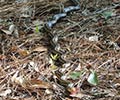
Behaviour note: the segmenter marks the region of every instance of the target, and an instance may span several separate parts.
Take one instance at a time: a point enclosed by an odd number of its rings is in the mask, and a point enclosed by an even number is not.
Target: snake
[[[73,11],[76,11],[80,9],[79,1],[77,0],[70,0],[68,1],[72,2],[73,6],[70,6],[63,8],[63,11],[59,13],[54,15],[53,17],[52,15],[52,19],[46,22],[43,27],[40,31],[42,30],[42,32],[46,34],[46,35],[49,39],[51,47],[50,48],[52,49],[49,50],[50,54],[58,54],[59,57],[58,58],[56,62],[57,63],[62,64],[66,63],[66,62],[65,58],[63,54],[64,54],[61,50],[60,44],[58,43],[59,37],[58,35],[53,35],[51,31],[55,24],[57,24],[60,19],[61,21],[61,19],[66,17],[68,14],[69,13]]]

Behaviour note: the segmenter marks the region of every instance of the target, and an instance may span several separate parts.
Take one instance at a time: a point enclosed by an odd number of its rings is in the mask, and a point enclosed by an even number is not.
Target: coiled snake
[[[50,44],[52,49],[51,48],[50,53],[54,54],[58,54],[59,57],[58,58],[56,62],[58,63],[59,61],[59,64],[64,64],[66,61],[64,58],[63,52],[61,52],[60,44],[58,42],[58,37],[59,39],[58,35],[53,35],[51,32],[51,30],[53,27],[58,21],[59,20],[62,18],[66,17],[68,13],[72,11],[79,10],[80,8],[80,4],[79,6],[78,0],[69,0],[76,6],[71,6],[64,8],[62,13],[55,14],[52,18],[53,19],[47,22],[46,23],[42,29],[42,32],[44,32],[50,40]]]

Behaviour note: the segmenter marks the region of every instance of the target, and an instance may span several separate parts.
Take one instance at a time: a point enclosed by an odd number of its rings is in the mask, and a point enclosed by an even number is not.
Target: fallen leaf
[[[35,70],[37,72],[39,72],[39,68],[37,64],[38,63],[36,63],[32,61],[29,62],[30,68],[30,69]]]
[[[120,0],[111,0],[115,3],[119,3],[120,1]]]
[[[45,93],[48,94],[48,95],[53,93],[50,89],[46,89]]]
[[[32,79],[30,82],[31,85],[29,86],[32,88],[42,88],[47,89],[52,88],[52,85],[50,83],[42,81],[43,80],[38,80]]]
[[[24,57],[30,54],[30,52],[28,50],[20,49],[19,48],[18,52],[20,55],[20,56]]]
[[[95,71],[91,71],[91,73],[88,78],[87,80],[90,84],[95,85],[99,84],[98,83],[98,79],[97,75]]]
[[[11,79],[11,81],[16,83],[16,84],[20,85],[25,88],[28,86],[26,85],[30,82],[28,80],[24,75],[18,76],[19,72],[18,70],[13,76]]]
[[[3,29],[1,29],[1,31],[8,35],[11,35],[12,34],[11,31]]]
[[[35,30],[36,33],[39,33],[39,27],[40,26],[36,25]]]
[[[56,70],[58,67],[56,65],[52,64],[50,67],[51,70]]]
[[[84,94],[81,92],[80,91],[78,88],[73,87],[68,90],[71,94],[69,95],[72,97],[80,98],[80,99],[84,97],[85,96],[87,95],[85,94]]]
[[[59,58],[58,54],[53,55],[53,54],[50,55],[51,57],[54,61],[58,59]]]
[[[105,19],[107,19],[113,15],[113,11],[105,11],[107,12],[103,12],[102,14]]]
[[[87,97],[91,97],[88,95],[84,94],[80,92],[76,94],[72,94],[69,96],[79,98],[80,99],[86,96]]]
[[[4,55],[0,55],[0,60],[2,60],[6,58],[6,56]]]
[[[95,36],[91,36],[89,37],[89,41],[93,41],[97,42],[98,40],[98,36],[96,34]]]
[[[9,26],[9,30],[12,34],[13,33],[15,29],[15,25],[13,24]]]
[[[33,97],[27,97],[23,99],[21,100],[37,100]]]
[[[70,73],[69,77],[73,79],[74,80],[79,78],[84,72],[83,69],[82,71],[78,71]]]
[[[52,88],[52,85],[50,83],[42,81],[43,80],[38,80],[34,79],[30,80],[26,77],[25,76],[25,75],[18,76],[18,72],[19,74],[18,70],[13,76],[11,79],[13,83],[14,82],[19,85],[27,89],[32,89],[39,88],[48,89]]]
[[[14,37],[18,38],[19,37],[19,33],[17,27],[14,31],[13,36],[14,34]]]
[[[70,98],[65,98],[65,100],[73,100]]]
[[[10,48],[10,52],[16,52],[18,48],[17,46],[11,46]]]
[[[0,92],[0,96],[4,96],[5,97],[12,92],[11,89],[6,89],[8,90],[2,91]]]
[[[68,88],[68,90],[71,94],[69,95],[73,95],[78,93],[79,89],[74,87],[70,87],[72,88]]]
[[[39,47],[38,47],[32,50],[33,52],[37,51],[35,52],[43,52],[47,51],[47,48],[46,48],[42,46],[41,46]]]

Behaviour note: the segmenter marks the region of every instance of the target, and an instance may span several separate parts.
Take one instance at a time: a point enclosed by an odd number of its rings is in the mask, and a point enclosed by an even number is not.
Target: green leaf
[[[81,71],[77,72],[73,72],[68,76],[74,80],[79,78],[83,73],[85,71]]]
[[[105,11],[107,12],[103,12],[102,14],[105,19],[107,19],[112,16],[113,12],[111,11]]]
[[[36,33],[39,33],[39,28],[37,24],[35,28]]]
[[[50,66],[51,70],[56,70],[58,67],[56,65],[52,65]]]
[[[91,71],[91,73],[88,78],[87,80],[90,84],[94,85],[98,85],[98,79],[97,75],[95,71]]]
[[[53,55],[52,53],[51,55],[50,55],[53,60],[57,60],[58,58],[58,54]]]

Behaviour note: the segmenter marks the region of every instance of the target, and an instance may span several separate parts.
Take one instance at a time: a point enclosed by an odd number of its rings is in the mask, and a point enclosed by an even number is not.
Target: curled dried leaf
[[[19,49],[18,52],[20,55],[20,56],[24,57],[30,54],[31,53],[27,50]]]
[[[47,48],[46,48],[42,46],[38,47],[34,49],[33,48],[33,52],[43,52],[47,51]]]
[[[26,88],[28,81],[28,79],[23,75],[19,76],[18,73],[19,75],[19,71],[17,71],[13,76],[11,79],[11,81],[16,83],[16,84],[20,85],[25,88]]]
[[[31,86],[29,87],[34,88],[40,88],[47,89],[52,88],[52,85],[50,83],[46,82],[45,82],[41,80],[32,79],[30,82]]]

